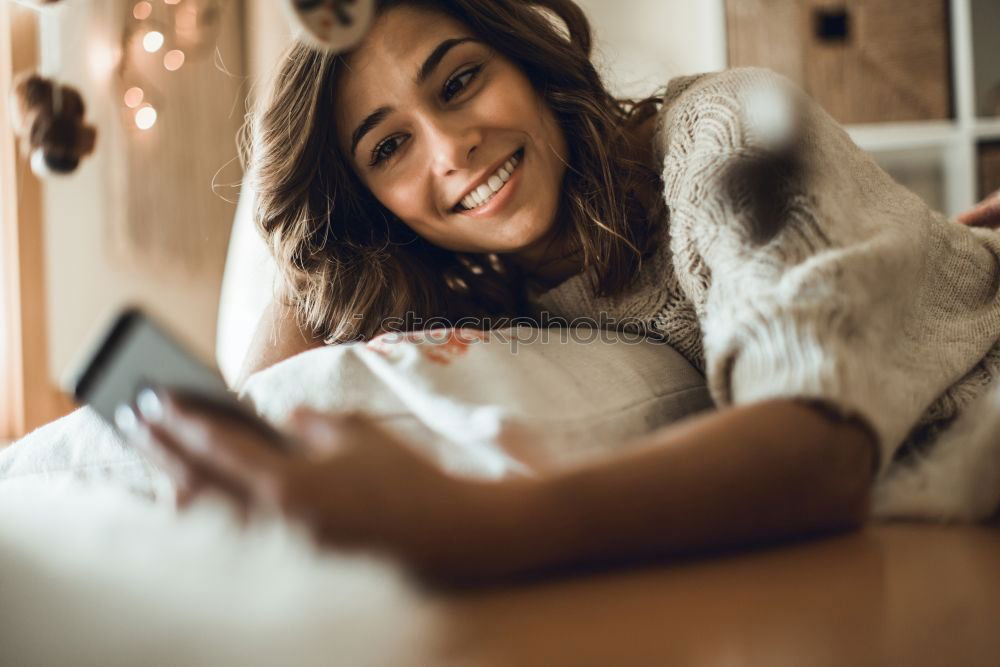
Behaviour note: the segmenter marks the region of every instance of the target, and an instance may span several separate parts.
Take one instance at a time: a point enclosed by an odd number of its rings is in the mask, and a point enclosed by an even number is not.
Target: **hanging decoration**
[[[85,105],[82,96],[75,88],[60,84],[34,73],[23,73],[15,79],[11,96],[12,119],[15,133],[20,139],[22,148],[30,157],[32,169],[38,175],[71,173],[77,168],[82,158],[93,152],[96,138],[96,130],[84,121]]]
[[[301,29],[300,36],[317,48],[334,52],[344,51],[356,45],[363,39],[374,20],[375,0],[285,0],[285,6],[291,18]]]
[[[9,95],[13,129],[25,154],[29,156],[32,170],[38,176],[72,173],[83,158],[93,152],[97,134],[95,128],[85,122],[85,105],[82,96],[76,88],[56,82],[48,73],[25,72],[16,75]],[[39,9],[55,4],[60,0],[22,0],[23,4]]]

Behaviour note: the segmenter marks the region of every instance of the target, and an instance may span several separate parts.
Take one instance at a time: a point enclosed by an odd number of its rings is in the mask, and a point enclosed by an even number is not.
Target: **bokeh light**
[[[163,63],[165,68],[169,71],[176,71],[185,63],[185,54],[180,50],[175,49],[167,52],[164,56]]]
[[[154,126],[157,119],[157,111],[151,106],[147,105],[138,110],[135,114],[135,122],[137,127],[142,130],[147,130]]]
[[[124,93],[124,103],[130,108],[136,108],[141,104],[144,98],[144,91],[138,87],[131,87]]]
[[[165,39],[163,34],[157,31],[150,31],[145,34],[142,41],[143,48],[149,53],[153,53],[159,50],[163,46]]]
[[[151,14],[153,9],[151,3],[144,0],[143,1],[136,3],[133,8],[133,15],[136,20],[146,20]]]

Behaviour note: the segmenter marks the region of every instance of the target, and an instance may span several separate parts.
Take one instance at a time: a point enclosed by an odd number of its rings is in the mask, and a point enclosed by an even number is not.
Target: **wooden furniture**
[[[729,56],[731,66],[761,65],[782,73],[798,83],[839,121],[845,124],[948,119],[951,115],[951,101],[946,0],[911,0],[902,12],[897,0],[844,0],[832,3],[828,0],[727,0],[727,21]]]
[[[584,665],[705,665],[835,666],[896,665],[1000,665],[1000,566],[1000,527],[945,527],[915,524],[874,525],[859,533],[768,550],[693,562],[593,574],[489,591],[445,596],[440,600],[446,621],[437,653],[415,664],[575,666]]]
[[[0,309],[0,325],[5,329],[0,334],[0,344],[4,345],[0,367],[0,440],[13,439],[71,410],[73,404],[50,380],[47,331],[42,197],[40,184],[29,168],[27,158],[19,153],[14,141],[6,97],[12,75],[17,72],[35,68],[37,64],[37,12],[13,3],[0,3],[0,88],[4,96],[0,119],[0,242]]]
[[[979,149],[979,197],[984,198],[1000,191],[1000,141],[980,144]]]
[[[1000,4],[993,0],[915,0],[903,4],[892,0],[712,0],[725,6],[725,22],[730,66],[756,64],[769,66],[801,82],[832,114],[846,124],[853,139],[872,154],[899,181],[922,194],[933,207],[953,216],[971,207],[980,196],[978,144],[1000,140],[1000,52],[995,45],[1000,31]],[[940,187],[928,187],[925,181],[927,172],[941,173]]]

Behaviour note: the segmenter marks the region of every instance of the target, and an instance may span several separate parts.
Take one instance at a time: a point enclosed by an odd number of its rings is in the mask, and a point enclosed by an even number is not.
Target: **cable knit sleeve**
[[[734,70],[671,83],[657,140],[663,158],[665,197],[671,209],[671,246],[677,274],[701,321],[709,387],[720,406],[777,398],[820,399],[844,415],[863,419],[878,437],[881,473],[928,406],[984,355],[1000,333],[997,302],[997,235],[978,234],[949,222],[885,174],[822,109],[785,80],[765,70]],[[796,112],[798,130],[789,150],[775,150],[773,122],[759,116],[761,91],[781,91]]]

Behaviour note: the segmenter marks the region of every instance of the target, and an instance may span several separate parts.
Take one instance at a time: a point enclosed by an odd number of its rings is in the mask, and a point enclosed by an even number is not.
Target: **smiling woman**
[[[410,229],[437,246],[463,253],[497,253],[532,269],[558,240],[557,210],[568,157],[565,136],[554,115],[520,69],[481,40],[467,35],[469,29],[451,18],[430,16],[419,8],[401,7],[380,21],[361,47],[345,60],[348,68],[337,83],[342,103],[335,108],[339,142],[365,186]],[[374,78],[386,84],[375,89],[367,83]],[[366,107],[377,109],[365,116]]]
[[[270,99],[255,124],[247,127],[245,147],[258,198],[257,221],[285,276],[288,301],[304,330],[331,343],[374,336],[385,321],[513,317],[529,314],[528,291],[547,287],[586,267],[598,267],[600,293],[617,293],[633,279],[635,266],[653,249],[652,227],[663,207],[648,138],[637,131],[656,112],[655,98],[636,104],[617,101],[607,92],[590,60],[591,40],[588,22],[576,4],[568,1],[482,3],[477,1],[407,2],[391,0],[378,3],[379,20],[359,48],[343,56],[328,55],[298,43],[289,50]],[[298,140],[289,142],[289,126],[297,128]]]
[[[988,426],[1000,396],[998,235],[950,222],[890,179],[829,115],[787,80],[764,70],[743,69],[671,79],[660,97],[636,103],[618,101],[605,89],[592,63],[589,23],[573,0],[386,0],[378,3],[373,27],[355,49],[336,57],[299,44],[288,52],[271,100],[251,127],[250,164],[258,198],[257,222],[284,273],[287,303],[303,327],[279,328],[279,345],[369,339],[389,326],[432,328],[429,321],[469,326],[472,315],[548,314],[644,333],[673,347],[704,375],[718,410],[651,432],[581,466],[543,466],[485,483],[447,474],[363,414],[301,413],[284,448],[185,396],[145,391],[127,427],[148,452],[167,461],[186,497],[206,485],[225,492],[238,503],[299,518],[325,543],[380,546],[435,577],[492,577],[568,565],[605,564],[747,546],[859,527],[869,516],[980,520],[995,512],[1000,494],[997,441]],[[538,451],[543,442],[528,434],[511,438],[518,451]],[[468,373],[469,384],[499,382],[493,373]],[[597,437],[588,432],[573,447],[595,446]]]

